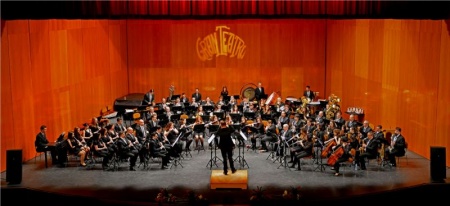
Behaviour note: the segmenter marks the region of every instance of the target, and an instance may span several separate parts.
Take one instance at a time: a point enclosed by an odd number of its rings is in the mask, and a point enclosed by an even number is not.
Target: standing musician
[[[192,94],[192,98],[195,98],[195,102],[199,103],[201,101],[202,97],[201,93],[200,93],[198,88],[196,88],[194,93]]]
[[[315,97],[315,95],[313,91],[312,92],[309,85],[307,85],[303,94],[303,96],[304,96],[310,100],[308,101],[313,101]]]
[[[222,156],[224,165],[224,175],[228,175],[228,161],[233,174],[237,171],[236,170],[234,166],[233,155],[233,149],[235,145],[234,144],[232,140],[231,135],[234,131],[229,127],[227,126],[226,122],[222,120],[220,123],[220,127],[216,134],[220,138],[219,143],[219,147],[221,151]]]
[[[340,147],[342,147],[341,149],[341,153],[338,155],[340,155],[332,166],[334,166],[331,168],[335,170],[335,176],[339,176],[340,175],[339,172],[340,164],[343,162],[351,161],[353,156],[352,155],[352,149],[353,149],[348,142],[347,138],[342,138],[342,141]]]
[[[360,166],[361,170],[366,170],[365,162],[365,158],[372,159],[376,158],[378,153],[378,143],[377,141],[373,139],[373,133],[371,130],[367,135],[367,142],[363,142],[362,145],[362,151],[358,159],[359,159]]]
[[[220,94],[221,98],[222,96],[222,101],[224,97],[225,98],[227,95],[228,97],[228,91],[226,86],[223,86],[222,90]]]
[[[262,83],[260,82],[258,82],[258,86],[255,90],[255,97],[258,102],[263,98],[266,96],[264,89],[264,87],[262,87]]]
[[[151,105],[153,104],[155,100],[154,91],[153,89],[150,89],[149,92],[146,93],[144,97],[143,104],[144,105]]]
[[[135,129],[136,129],[136,136],[141,144],[142,144],[146,141],[149,134],[149,132],[147,126],[145,124],[143,119],[139,119]]]
[[[295,168],[295,165],[299,164],[298,165],[297,170],[301,170],[300,159],[304,157],[311,156],[313,151],[313,144],[312,140],[309,135],[301,135],[300,138],[303,138],[297,142],[297,144],[299,147],[299,148],[295,153],[291,153],[291,156],[294,156],[294,160],[292,166],[291,164],[290,168]],[[301,132],[305,134],[305,131],[304,130]]]
[[[402,136],[400,127],[396,127],[395,132],[395,133],[391,138],[391,143],[389,147],[385,149],[385,157],[389,157],[388,158],[390,162],[391,166],[396,167],[396,161],[395,157],[398,156],[404,156],[406,152],[405,150],[406,146],[406,142],[404,137]]]

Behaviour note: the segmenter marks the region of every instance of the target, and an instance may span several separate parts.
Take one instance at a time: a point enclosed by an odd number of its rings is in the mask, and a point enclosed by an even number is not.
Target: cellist
[[[348,142],[348,141],[347,137],[343,137],[342,139],[341,137],[341,145],[338,145],[338,147],[335,151],[330,157],[328,162],[329,164],[331,163],[333,167],[331,169],[333,170],[334,168],[335,172],[335,176],[339,176],[340,175],[339,173],[340,163],[348,161],[352,161],[351,160],[353,156],[351,150],[352,152],[352,148]]]

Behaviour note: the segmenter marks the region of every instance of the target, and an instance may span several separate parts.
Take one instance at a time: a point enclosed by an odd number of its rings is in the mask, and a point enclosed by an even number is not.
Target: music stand
[[[192,131],[188,131],[186,128],[183,132],[184,133],[183,138],[183,140],[184,138],[186,142],[185,153],[186,157],[190,156],[192,159],[192,154],[190,152],[190,148],[189,150],[190,144],[187,143],[190,141],[192,142],[194,140],[190,140],[189,137],[192,133]]]
[[[181,114],[173,114],[172,116],[171,114],[171,119],[170,119],[172,122],[176,123],[180,120]]]
[[[244,112],[244,118],[245,116],[247,120],[251,120],[255,119],[256,113],[254,112]]]
[[[234,99],[237,100],[240,98],[240,95],[233,95]]]
[[[204,105],[203,108],[204,111],[208,113],[213,112],[214,108],[214,106],[208,105]]]
[[[162,127],[164,127],[168,122],[169,121],[167,116],[164,114],[158,114],[157,117],[159,120],[158,124]]]
[[[171,101],[175,101],[176,99],[181,97],[181,95],[179,94],[175,95],[172,95],[171,100]]]
[[[201,115],[203,122],[208,123],[210,120],[210,116],[208,115]]]
[[[225,104],[221,106],[221,109],[224,111],[230,111],[230,105],[226,104]]]
[[[246,126],[241,130],[246,131],[247,135],[248,138],[250,134],[252,135],[251,139],[254,138],[255,138],[255,134],[259,131],[256,130],[258,129],[252,126],[248,126],[248,125]],[[256,152],[256,138],[255,140],[255,147],[253,147],[253,143],[251,141],[252,145],[251,149]],[[248,151],[250,148],[247,149],[247,150]]]
[[[269,114],[262,114],[261,117],[262,120],[272,120],[272,116]]]
[[[174,114],[181,114],[183,109],[182,106],[172,106],[171,110],[172,110]]]
[[[249,167],[249,166],[245,159],[245,155],[244,154],[245,150],[243,147],[242,152],[242,156],[240,155],[241,153],[241,148],[238,144],[238,155],[239,153],[238,157],[237,157],[232,161],[238,161],[240,164],[241,168],[247,166],[248,169]],[[247,138],[243,132],[241,131],[243,130],[239,130],[239,133],[237,138],[239,138],[239,136],[243,138],[245,142],[247,139]],[[235,133],[237,133],[236,131]]]
[[[231,96],[227,95],[228,96],[223,96],[223,100],[227,105],[229,103]]]
[[[210,125],[209,128],[210,135],[212,132],[212,134],[208,140],[208,144],[211,145],[212,145],[212,142],[214,142],[214,157],[213,155],[213,151],[211,148],[211,158],[206,167],[210,166],[210,169],[212,169],[212,165],[215,164],[217,168],[218,167],[217,162],[218,160],[222,162],[224,161],[217,157],[217,153],[216,153],[218,145],[218,141],[216,136],[215,135],[219,128],[219,125]]]
[[[185,111],[186,111],[188,115],[194,114],[196,110],[196,107],[194,106],[185,106]]]
[[[224,114],[226,113],[222,112],[213,112],[213,115],[216,115],[220,121],[221,120],[224,119]]]
[[[280,144],[284,144],[282,145],[278,145],[279,155],[282,149],[283,151],[283,155],[281,156],[280,154],[280,164],[277,169],[281,168],[279,167],[289,168],[286,160],[287,156],[287,149],[285,148],[289,147],[288,143],[286,139],[282,140],[280,136],[279,141],[280,139]],[[299,163],[300,165],[300,162]]]
[[[186,124],[189,125],[196,123],[195,122],[195,118],[189,118],[187,119],[186,120]]]
[[[242,114],[243,112],[243,105],[237,105],[238,109],[238,112],[239,110]]]
[[[237,113],[230,113],[230,117],[231,117],[233,122],[240,122],[242,115],[243,114]]]
[[[160,115],[164,114],[165,111],[163,110],[158,110],[160,109],[156,110],[155,109],[155,113],[158,115]]]
[[[177,152],[177,156],[174,157],[174,161],[172,163],[170,167],[171,170],[172,166],[176,166],[180,165],[182,168],[183,166],[181,163],[181,154],[178,154]],[[170,145],[172,149],[176,150],[175,146],[178,142],[181,136],[183,136],[183,132],[180,132],[180,133],[177,137],[175,141],[171,144]]]

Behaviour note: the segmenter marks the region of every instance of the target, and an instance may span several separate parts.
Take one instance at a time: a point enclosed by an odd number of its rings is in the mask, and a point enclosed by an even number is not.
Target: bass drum
[[[241,89],[241,97],[243,98],[247,98],[250,100],[248,101],[253,101],[255,98],[255,93],[256,85],[252,83],[251,83],[244,85]]]

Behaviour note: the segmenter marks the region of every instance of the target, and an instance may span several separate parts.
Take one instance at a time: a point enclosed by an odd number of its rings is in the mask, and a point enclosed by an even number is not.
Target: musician
[[[192,99],[190,103],[190,106],[198,107],[199,106],[199,102],[198,104],[197,101],[195,97],[192,97]]]
[[[334,130],[337,129],[335,125],[337,125],[333,122],[329,122],[331,123],[326,127],[325,131],[326,135],[327,133],[329,138],[333,138],[334,136]]]
[[[200,115],[197,115],[195,119],[194,128],[194,137],[196,149],[199,149],[199,141],[201,144],[201,148],[204,148],[204,137],[205,133],[204,130],[197,130],[195,129],[195,125],[200,125],[205,123]]]
[[[36,136],[35,140],[35,144],[36,152],[44,152],[51,151],[52,163],[54,165],[58,164],[58,160],[57,156],[56,147],[54,146],[48,146],[49,142],[46,136],[47,128],[47,126],[43,125],[41,126],[40,127],[40,131]]]
[[[261,116],[258,115],[256,118],[255,122],[253,126],[256,130],[256,134],[251,135],[252,149],[256,149],[256,140],[257,138],[261,138],[261,140],[264,136],[264,126],[262,122]]]
[[[223,98],[221,99],[226,98],[227,95],[228,97],[228,90],[226,86],[223,86],[220,96]]]
[[[378,153],[378,143],[377,141],[373,139],[373,133],[371,130],[367,135],[367,142],[363,142],[362,144],[362,148],[363,148],[362,152],[359,156],[359,161],[361,170],[366,170],[365,162],[365,158],[372,159],[376,158]],[[395,157],[394,160],[395,162]]]
[[[135,129],[136,129],[136,136],[141,144],[144,144],[145,140],[146,141],[149,134],[149,132],[147,126],[145,124],[143,119],[139,119]]]
[[[182,119],[184,118],[180,119],[178,129],[179,131],[184,133],[185,134],[192,132],[192,128],[193,126],[186,125],[186,119]],[[192,140],[191,135],[187,136],[183,135],[183,139],[181,140],[185,141],[185,146],[184,146],[186,151],[190,151],[190,146],[193,141],[193,138]]]
[[[249,99],[246,97],[244,97],[242,102],[239,104],[243,107],[243,111],[242,112],[246,110],[250,105]]]
[[[289,117],[288,117],[286,112],[284,111],[282,111],[280,117],[278,118],[277,127],[280,131],[281,130],[283,129],[283,125],[288,124],[289,126]]]
[[[362,139],[365,139],[367,137],[367,133],[370,131],[373,131],[371,127],[369,126],[369,122],[370,121],[366,120],[363,122],[363,126],[361,127],[359,132],[362,134]]]
[[[300,128],[301,128],[303,124],[301,120],[300,121],[300,116],[299,114],[295,114],[294,117],[293,121],[291,123],[290,121],[291,129],[292,130],[294,134],[296,134],[300,133]]]
[[[114,124],[108,124],[105,128],[107,129],[108,135],[114,140],[112,141],[116,141],[119,137],[118,134],[115,130]]]
[[[355,118],[353,114],[352,113],[349,117],[349,119],[350,120],[346,121],[345,131],[347,131],[352,127],[357,127],[358,125],[357,121],[355,121]]]
[[[170,104],[172,103],[168,102],[167,102],[166,98],[162,98],[161,101],[162,102],[158,105],[158,109],[161,110],[165,111],[168,106],[170,109]]]
[[[129,168],[130,171],[136,171],[135,166],[139,152],[135,147],[133,143],[128,139],[131,133],[132,136],[133,130],[130,126],[127,130],[127,135],[120,135],[120,138],[117,140],[118,154],[121,157],[129,158],[130,163]],[[143,159],[141,159],[142,163]]]
[[[206,113],[203,109],[203,107],[204,106],[200,105],[198,107],[195,115],[198,116],[202,116],[206,115]]]
[[[335,118],[334,120],[333,120],[336,125],[336,127],[340,129],[341,128],[346,124],[345,120],[342,117],[342,115],[340,111],[338,111],[337,113],[336,111]]]
[[[269,104],[265,104],[263,108],[262,106],[263,109],[261,110],[261,114],[267,115],[271,115],[272,117],[272,110],[270,105]]]
[[[184,109],[184,105],[181,101],[181,98],[176,98],[174,103],[173,106],[178,106]]]
[[[219,96],[219,99],[217,103],[217,107],[219,105],[223,106],[221,105],[225,105],[228,104],[224,101],[223,97],[224,98],[223,96]]]
[[[265,95],[264,87],[262,87],[262,83],[260,82],[258,82],[258,86],[255,90],[255,97],[258,102],[263,98],[265,98],[266,94]]]
[[[89,126],[90,130],[94,133],[98,132],[101,128],[98,122],[98,119],[95,117],[94,116],[91,120],[91,122]]]
[[[375,127],[374,138],[375,139],[380,143],[379,147],[382,145],[380,144],[384,144],[388,145],[389,143],[386,139],[382,130],[382,125],[378,125]]]
[[[200,102],[202,97],[200,91],[199,93],[199,89],[197,88],[196,88],[194,93],[192,94],[192,98],[195,98],[195,102],[199,103]]]
[[[144,96],[143,105],[151,105],[153,104],[155,100],[154,91],[153,89],[150,89],[149,92],[147,92]]]
[[[309,98],[310,101],[313,101],[315,97],[315,95],[313,91],[311,91],[309,84],[308,87],[307,85],[303,94],[303,96],[306,96],[304,97]]]
[[[327,141],[324,141],[324,145],[325,147],[322,152],[323,154],[327,154],[324,156],[328,157],[336,148],[338,144],[339,146],[341,143],[341,136],[340,134],[341,130],[337,129],[336,128],[333,132],[333,137],[328,139]]]
[[[153,129],[156,128],[159,124],[159,122],[157,118],[157,114],[156,113],[152,115],[149,121],[147,126],[150,132],[151,131],[155,131],[157,129]]]
[[[207,106],[213,106],[213,108],[215,104],[214,103],[210,98],[209,95],[206,99],[204,104],[202,105]]]
[[[134,133],[134,130],[130,127],[128,127],[127,130],[125,137],[125,138],[129,140],[137,151],[141,163],[144,163],[148,158],[148,153],[149,151],[144,146],[146,142],[146,140],[141,142],[139,140],[133,133]]]
[[[171,150],[169,150],[169,155],[173,157],[178,157],[179,155],[182,151],[182,146],[178,140],[177,140],[179,133],[179,132],[175,127],[174,123],[172,122],[168,122],[165,127],[164,130],[164,135],[168,140],[171,146],[172,145],[173,145]]]
[[[315,123],[316,125],[321,124],[325,123],[324,122],[325,116],[324,118],[324,113],[323,111],[319,111],[318,115],[315,117]]]
[[[88,123],[84,123],[83,125],[84,131],[84,135],[85,139],[89,139],[93,137],[93,133],[91,129],[92,128],[90,128]]]
[[[117,133],[122,132],[124,132],[125,134],[126,130],[126,125],[124,123],[122,118],[117,118],[117,121],[115,125],[114,124],[114,128]]]
[[[256,107],[255,109],[255,104],[251,103],[249,103],[248,107],[247,107],[243,109],[245,111],[243,112],[256,113],[257,111]]]
[[[171,110],[171,108],[167,106],[165,109],[165,112],[164,113],[167,118],[167,120],[172,121],[173,121],[171,118],[172,114],[173,116],[174,114]]]
[[[230,113],[237,114],[241,113],[240,112],[237,104],[233,105],[233,106]]]
[[[276,144],[275,145],[275,150],[277,150],[276,155],[281,157],[284,155],[284,151],[285,147],[289,147],[286,145],[285,144],[289,142],[293,136],[293,134],[291,130],[289,130],[289,125],[287,124],[283,124],[283,127],[280,133],[280,138]]]
[[[93,151],[95,155],[103,158],[102,161],[102,169],[105,170],[109,170],[109,161],[112,157],[113,153],[111,153],[108,149],[106,145],[100,137],[101,136],[97,133],[92,139]],[[119,137],[124,134],[123,132],[119,132]]]
[[[266,141],[275,142],[278,140],[276,135],[276,127],[272,122],[272,120],[268,120],[267,123],[267,124],[264,130],[265,130],[265,135],[261,141],[262,149],[263,150],[268,151],[267,144],[266,146]]]
[[[229,126],[233,124],[232,118],[228,113],[225,118],[225,121],[227,124]]]
[[[342,153],[343,154],[339,157],[338,158],[334,164],[332,169],[336,170],[335,171],[335,176],[339,176],[340,175],[339,172],[340,165],[342,162],[346,162],[350,160],[352,160],[352,153],[351,155],[352,148],[348,142],[347,138],[342,138],[341,146],[343,150]]]
[[[230,102],[229,100],[228,105],[230,105],[230,108],[233,108],[235,104],[236,105],[237,105],[236,98],[235,100],[234,96],[230,96]]]
[[[212,112],[224,112],[222,109],[222,104],[217,104],[215,110]]]
[[[158,140],[158,134],[156,133],[151,133],[150,138],[151,136],[150,144],[149,142],[149,147],[150,153],[152,157],[162,157],[162,164],[161,169],[168,169],[167,164],[168,166],[169,161],[169,157],[167,152],[165,148]]]
[[[86,151],[86,158],[87,158],[90,151],[90,146],[91,141],[89,141],[89,145],[86,140],[82,137],[81,132],[79,127],[75,127],[73,131],[74,138],[78,140],[79,144],[80,142],[82,146],[82,149]]]
[[[391,166],[396,167],[396,161],[395,157],[398,156],[404,156],[406,152],[405,150],[406,146],[406,142],[405,139],[401,133],[401,128],[396,126],[395,133],[391,138],[391,143],[389,147],[385,149],[385,157],[389,157],[388,158],[390,162]]]
[[[85,167],[86,165],[85,160],[87,151],[85,149],[81,142],[78,141],[75,137],[73,131],[70,131],[68,134],[67,142],[69,147],[68,149],[69,153],[76,155],[80,157],[80,166],[81,166]],[[53,161],[52,162],[54,165]]]
[[[311,134],[312,134],[312,133],[316,128],[316,127],[314,124],[313,126],[312,119],[308,119],[306,122],[306,125],[304,126],[306,130],[308,135]]]
[[[282,102],[282,98],[280,97],[278,97],[276,101],[275,106],[277,112],[282,112],[280,111],[284,110],[284,105],[286,105]]]
[[[301,170],[300,159],[304,157],[311,156],[313,151],[312,148],[313,148],[313,144],[312,140],[309,135],[301,135],[301,139],[302,138],[297,144],[299,145],[300,149],[296,152],[293,154],[291,153],[292,156],[294,156],[294,160],[292,166],[291,164],[290,168],[295,168],[295,165],[298,165],[297,170]]]
[[[229,162],[231,170],[233,174],[237,171],[236,170],[234,166],[233,156],[233,149],[235,145],[234,144],[232,140],[231,135],[234,131],[229,127],[227,126],[226,122],[222,120],[220,123],[220,127],[216,134],[218,138],[219,136],[219,147],[221,151],[222,156],[224,165],[224,175],[228,175],[228,162]]]
[[[292,140],[293,141],[289,143],[290,145],[290,158],[291,160],[287,163],[293,163],[294,161],[294,157],[296,152],[299,152],[304,148],[299,144],[299,142],[306,138],[303,136],[307,136],[306,130],[307,129],[303,128],[300,130],[300,134],[298,136],[294,136]]]
[[[292,109],[289,104],[285,104],[284,107],[283,111],[285,112],[287,117],[290,118],[292,111]]]
[[[184,103],[188,103],[189,101],[189,99],[187,98],[185,93],[183,92],[180,98],[180,100],[184,105]]]

